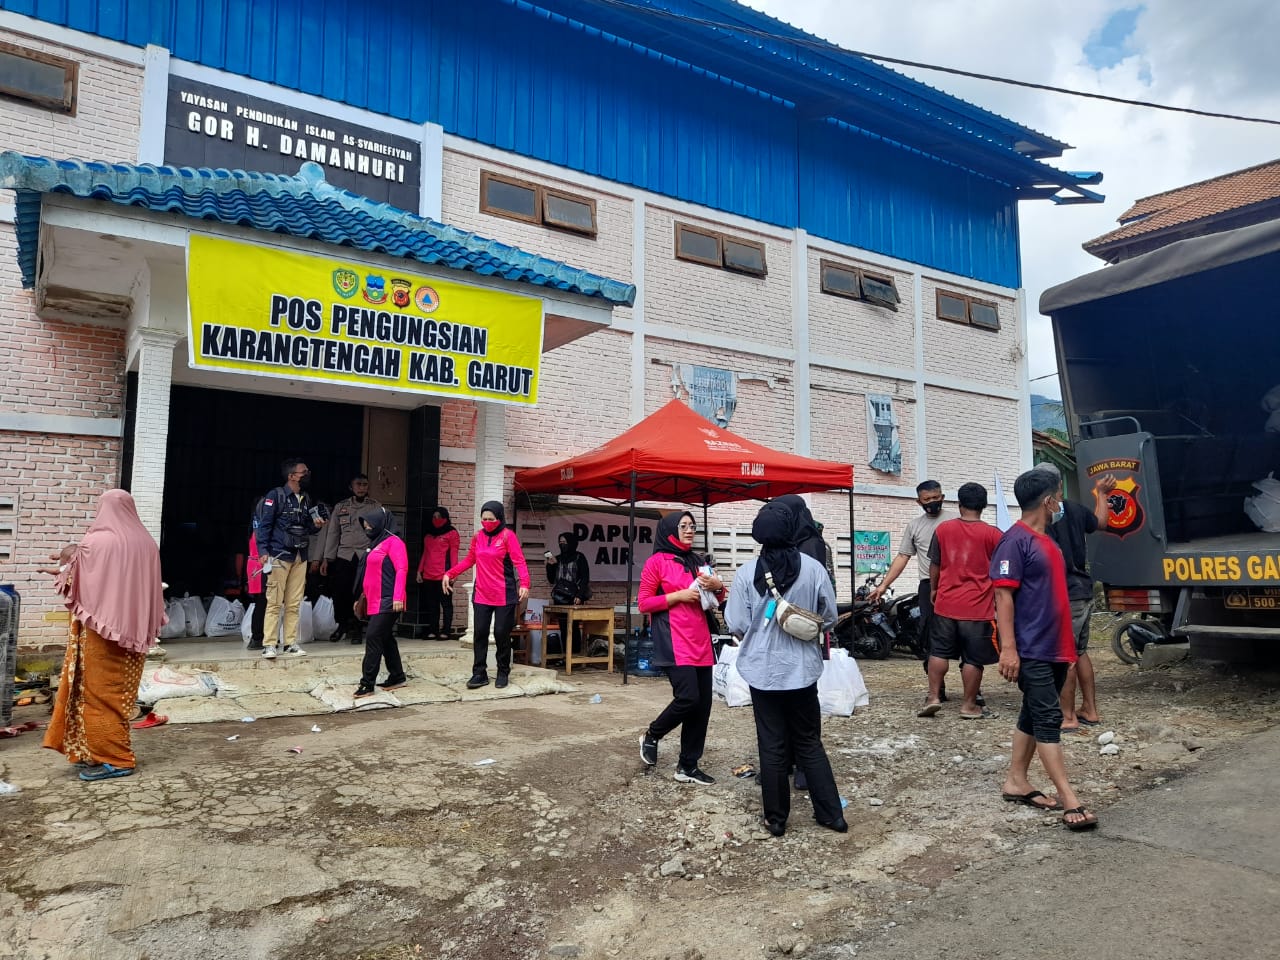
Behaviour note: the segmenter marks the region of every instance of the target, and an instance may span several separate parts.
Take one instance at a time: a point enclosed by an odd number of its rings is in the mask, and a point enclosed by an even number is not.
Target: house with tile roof
[[[1136,202],[1118,218],[1120,227],[1084,243],[1083,249],[1112,265],[1177,241],[1224,231],[1280,217],[1280,163],[1278,159],[1143,198]]]

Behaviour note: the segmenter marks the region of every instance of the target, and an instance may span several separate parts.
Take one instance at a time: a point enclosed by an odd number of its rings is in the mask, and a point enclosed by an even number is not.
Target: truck
[[[1048,289],[1041,297],[1039,310],[1051,320],[1068,431],[1073,441],[1082,496],[1091,508],[1099,496],[1107,500],[1107,521],[1088,541],[1090,572],[1101,585],[1106,609],[1114,613],[1112,645],[1127,659],[1134,659],[1149,642],[1189,640],[1192,656],[1233,660],[1272,659],[1280,646],[1280,533],[1266,531],[1246,511],[1246,500],[1259,496],[1269,476],[1280,469],[1280,275],[1280,219],[1221,232],[1182,240]]]

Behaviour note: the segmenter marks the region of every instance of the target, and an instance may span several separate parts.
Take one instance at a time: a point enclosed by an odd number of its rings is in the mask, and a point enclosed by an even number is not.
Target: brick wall
[[[142,68],[0,29],[0,41],[76,61],[79,66],[76,116],[69,116],[17,101],[0,100],[0,130],[4,130],[3,149],[58,158],[97,159],[136,163],[141,110]]]
[[[99,494],[117,485],[121,441],[103,438],[80,438],[0,431],[0,490],[15,497],[17,529],[14,553],[9,562],[0,561],[0,582],[13,583],[22,596],[22,617],[18,634],[24,649],[65,641],[66,622],[46,622],[45,614],[66,609],[52,588],[52,578],[36,571],[48,563],[48,555],[81,538],[93,518]]]
[[[1006,389],[1017,389],[1019,364],[1026,347],[1019,334],[1014,300],[947,281],[937,281],[925,275],[922,281],[922,296],[925,370],[929,373],[953,376]],[[1001,330],[992,331],[938,319],[936,293],[937,289],[969,295],[981,300],[997,304]]]
[[[913,490],[917,470],[914,386],[909,382],[816,367],[812,371],[811,402],[811,456],[855,465],[855,483],[903,486]],[[877,471],[868,465],[866,398],[867,393],[886,394],[893,397],[899,424],[899,437],[902,450],[902,474],[896,475]]]
[[[993,491],[993,473],[998,470],[1007,489],[1011,491],[1013,481],[1019,473],[1020,454],[1019,411],[1018,401],[927,386],[925,393],[927,420],[929,469],[930,477],[942,483],[947,494],[952,497],[959,485],[968,481],[980,482]]]
[[[909,273],[884,269],[846,257],[810,249],[808,256],[808,302],[810,345],[811,352],[914,369],[915,334],[913,277]],[[830,260],[843,265],[866,268],[877,276],[887,276],[893,278],[900,300],[896,312],[887,308],[822,292],[820,266],[821,260]]]
[[[644,295],[646,323],[678,327],[787,349],[793,345],[791,311],[791,244],[767,235],[652,206],[646,206]],[[674,258],[674,225],[678,221],[765,244],[768,276],[760,278]]]

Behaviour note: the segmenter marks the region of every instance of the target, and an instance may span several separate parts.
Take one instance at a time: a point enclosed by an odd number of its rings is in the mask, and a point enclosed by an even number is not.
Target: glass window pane
[[[940,292],[937,297],[938,309],[938,316],[943,319],[963,322],[967,320],[966,302],[963,298]]]
[[[894,307],[899,301],[899,297],[893,282],[885,278],[878,278],[864,274],[862,280],[864,296],[871,302]]]
[[[725,238],[724,243],[724,265],[728,268],[756,274],[765,274],[764,251],[758,247]]]
[[[970,301],[970,318],[972,325],[987,329],[996,330],[1000,329],[998,312],[995,305]]]
[[[505,182],[491,177],[486,182],[485,207],[507,212],[524,218],[535,219],[537,215],[537,192],[532,188]]]
[[[857,273],[853,270],[825,264],[822,269],[822,289],[827,292],[846,295],[853,297],[859,297],[860,292]]]
[[[19,95],[23,94],[62,102],[64,98],[65,68],[59,65],[44,63],[26,58],[8,51],[0,50],[0,87]]]
[[[718,238],[680,227],[678,231],[678,249],[680,254],[694,259],[708,261],[719,266],[720,260],[720,251]]]
[[[594,233],[596,227],[591,203],[550,193],[546,193],[544,200],[544,217],[547,223],[558,225]]]

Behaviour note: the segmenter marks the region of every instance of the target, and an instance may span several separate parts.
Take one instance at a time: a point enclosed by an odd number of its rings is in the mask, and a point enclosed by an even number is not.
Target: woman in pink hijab
[[[137,762],[131,748],[130,725],[147,650],[166,621],[158,546],[141,522],[131,495],[117,488],[101,495],[96,516],[81,542],[67,547],[56,557],[60,567],[43,571],[56,575],[55,587],[64,597],[70,612],[70,632],[53,714],[42,745],[63,753],[69,761],[82,767],[80,779],[94,781],[131,775]]]

